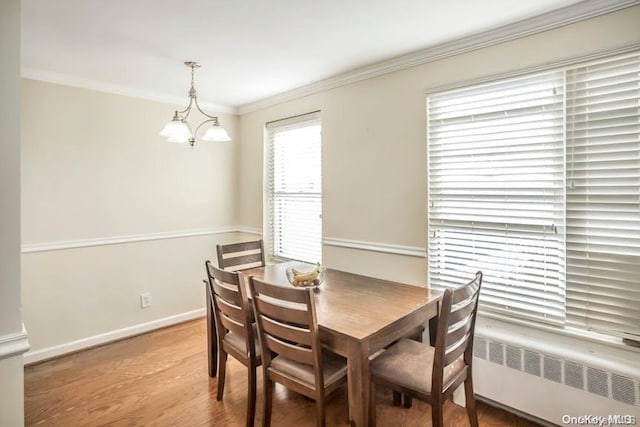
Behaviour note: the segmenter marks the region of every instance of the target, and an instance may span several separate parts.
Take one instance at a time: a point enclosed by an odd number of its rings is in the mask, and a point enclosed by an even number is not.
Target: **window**
[[[319,112],[269,123],[266,127],[267,133],[267,169],[266,204],[267,244],[272,257],[305,261],[314,263],[321,261],[322,247],[322,228],[321,157],[321,125]]]
[[[546,323],[572,326],[637,340],[640,336],[640,55],[635,53],[564,68],[433,94],[427,98],[428,140],[428,241],[429,283],[435,287],[455,286],[470,278],[477,269],[485,274],[481,302],[483,309]]]

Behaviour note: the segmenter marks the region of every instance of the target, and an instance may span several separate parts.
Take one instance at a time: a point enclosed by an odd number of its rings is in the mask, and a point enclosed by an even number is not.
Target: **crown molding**
[[[152,101],[174,105],[183,105],[188,101],[187,97],[178,97],[167,94],[142,90],[106,82],[94,80],[72,75],[54,72],[35,68],[23,67],[21,70],[21,77],[23,78],[96,91]],[[237,115],[239,111],[235,107],[204,102],[200,105],[206,109],[217,113],[221,113]]]
[[[344,239],[327,237],[322,240],[322,244],[326,246],[340,247],[344,248],[362,250],[384,253],[416,257],[422,258],[426,258],[426,251],[424,248],[409,246],[405,246],[383,243],[371,242],[356,240]]]
[[[408,54],[396,57],[350,71],[240,106],[237,112],[242,115],[281,103],[371,78],[453,56],[536,34],[620,10],[640,4],[640,0],[586,0],[562,8],[506,25],[437,45]]]

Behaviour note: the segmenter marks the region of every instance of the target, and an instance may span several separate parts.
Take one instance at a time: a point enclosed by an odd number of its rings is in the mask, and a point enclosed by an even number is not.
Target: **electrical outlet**
[[[152,304],[152,297],[150,292],[145,292],[147,293],[141,293],[140,296],[140,307],[143,308],[147,308],[151,306]]]

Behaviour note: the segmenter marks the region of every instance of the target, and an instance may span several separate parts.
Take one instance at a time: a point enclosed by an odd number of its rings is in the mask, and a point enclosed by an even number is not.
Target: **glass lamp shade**
[[[210,127],[202,137],[201,139],[205,141],[226,142],[231,140],[231,139],[227,132],[223,127],[218,124],[214,124],[214,125]]]
[[[173,120],[166,124],[160,133],[161,136],[167,137],[169,142],[180,143],[184,143],[188,142],[192,135],[191,131],[189,127],[185,122],[178,120]]]

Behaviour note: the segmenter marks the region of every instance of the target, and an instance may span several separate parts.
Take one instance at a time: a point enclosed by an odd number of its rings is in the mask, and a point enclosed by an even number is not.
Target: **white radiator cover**
[[[640,352],[632,349],[617,348],[595,342],[520,326],[497,320],[478,317],[474,347],[474,387],[476,394],[541,420],[558,425],[566,425],[562,417],[588,415],[599,416],[622,415],[635,417],[636,423],[640,426]]]

